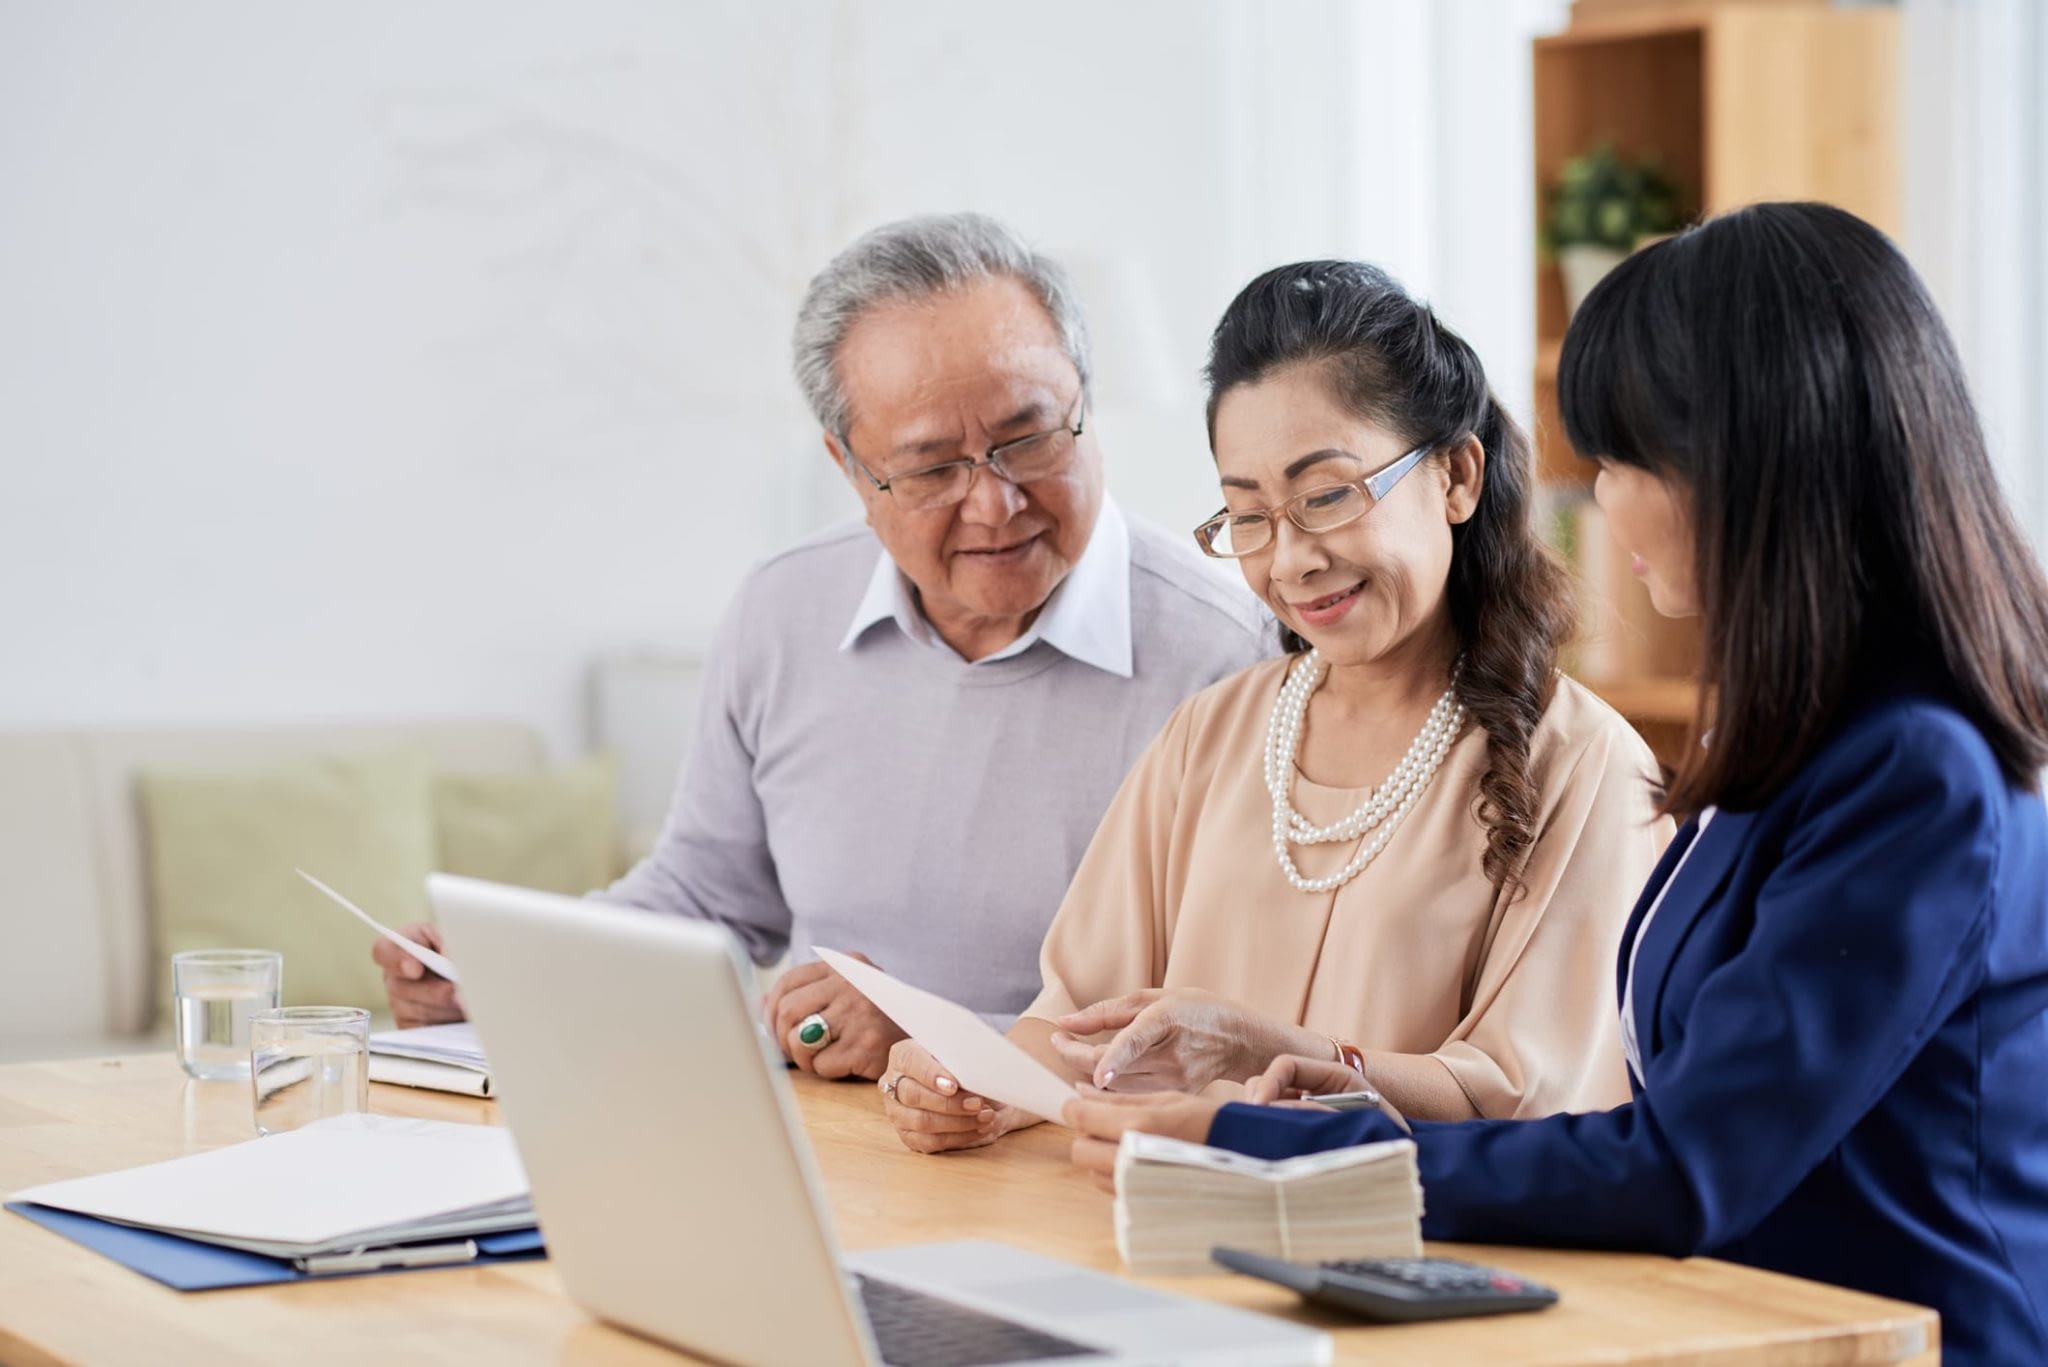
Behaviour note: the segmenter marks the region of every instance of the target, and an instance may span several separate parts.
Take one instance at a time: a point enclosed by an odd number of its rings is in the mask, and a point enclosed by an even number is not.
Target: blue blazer
[[[1766,806],[1716,815],[1644,933],[1635,966],[1635,1023],[1645,1074],[1630,1102],[1604,1113],[1415,1126],[1431,1238],[1707,1254],[1932,1306],[1941,1312],[1944,1351],[1953,1363],[2048,1362],[2048,817],[2040,797],[2009,782],[1979,731],[1950,704],[1922,693],[1895,692],[1866,704]],[[1385,1117],[1230,1105],[1217,1114],[1211,1144],[1271,1158],[1395,1136]],[[1623,939],[1622,973],[1646,911],[1699,828],[1689,821],[1652,875]]]

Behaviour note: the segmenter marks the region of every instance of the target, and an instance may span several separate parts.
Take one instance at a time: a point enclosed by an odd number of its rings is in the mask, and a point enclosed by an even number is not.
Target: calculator
[[[1318,1264],[1298,1263],[1242,1250],[1215,1247],[1211,1258],[1227,1268],[1290,1288],[1307,1300],[1365,1319],[1386,1322],[1407,1322],[1542,1309],[1558,1302],[1556,1291],[1503,1271],[1445,1258],[1403,1258],[1332,1261]]]

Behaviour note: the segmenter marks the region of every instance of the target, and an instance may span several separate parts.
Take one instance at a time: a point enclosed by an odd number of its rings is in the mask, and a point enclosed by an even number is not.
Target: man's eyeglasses
[[[966,498],[976,469],[984,466],[1014,484],[1025,484],[1060,474],[1072,458],[1078,438],[1084,432],[1083,415],[1078,406],[1071,423],[992,446],[980,459],[962,458],[879,478],[855,456],[843,436],[840,443],[850,462],[878,491],[887,492],[904,511],[929,510],[957,503]]]
[[[1327,532],[1360,519],[1389,494],[1403,476],[1437,448],[1437,443],[1424,443],[1377,472],[1359,479],[1312,488],[1266,510],[1226,511],[1195,528],[1194,535],[1201,551],[1215,558],[1238,558],[1258,553],[1273,544],[1278,532],[1274,517],[1282,512],[1298,527],[1309,533]]]

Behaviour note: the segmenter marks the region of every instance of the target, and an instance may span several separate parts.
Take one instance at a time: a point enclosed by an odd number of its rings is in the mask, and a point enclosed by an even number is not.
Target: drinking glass
[[[252,1017],[250,1062],[255,1124],[259,1135],[276,1134],[324,1117],[367,1110],[369,1012],[362,1008],[309,1006],[261,1010]]]
[[[276,951],[256,949],[193,950],[172,955],[177,1058],[190,1077],[203,1080],[238,1080],[249,1076],[250,1019],[256,1011],[277,1007],[281,995],[282,955]]]

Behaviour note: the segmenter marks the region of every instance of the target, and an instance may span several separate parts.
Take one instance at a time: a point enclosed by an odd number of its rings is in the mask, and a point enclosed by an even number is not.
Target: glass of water
[[[249,1076],[250,1018],[255,1012],[279,1006],[283,956],[276,951],[256,949],[195,950],[172,955],[177,1057],[189,1076],[203,1080],[239,1080]]]
[[[293,1129],[320,1118],[367,1110],[369,1011],[350,1007],[292,1007],[258,1011],[252,1019],[250,1057],[256,1129],[261,1136]]]

